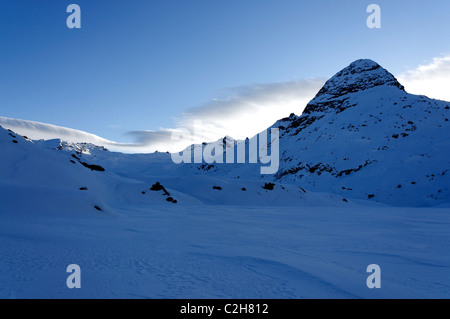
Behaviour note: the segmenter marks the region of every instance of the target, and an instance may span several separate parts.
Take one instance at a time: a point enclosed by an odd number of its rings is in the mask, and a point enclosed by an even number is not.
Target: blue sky
[[[450,55],[449,33],[450,2],[446,0],[424,1],[405,0],[377,1],[345,0],[341,1],[247,0],[132,0],[74,0],[70,1],[18,0],[0,0],[0,116],[37,121],[83,130],[119,142],[132,141],[130,131],[157,130],[179,126],[184,115],[207,111],[210,106],[220,110],[219,115],[229,113],[236,117],[249,105],[248,100],[257,95],[254,103],[271,94],[275,86],[279,97],[281,85],[286,96],[312,79],[320,80],[301,92],[306,100],[312,98],[318,85],[354,60],[361,58],[372,58],[395,75],[411,73],[420,65],[433,64],[433,59]],[[277,114],[266,107],[259,126],[251,126],[245,131],[238,131],[232,116],[224,117],[229,123],[222,126],[230,135],[254,134],[263,125],[276,121],[281,114],[289,115],[290,111],[300,114],[305,102],[294,97]],[[73,2],[81,7],[82,29],[68,29],[66,25],[66,8]],[[366,7],[372,3],[380,5],[382,12],[382,29],[368,29]],[[248,103],[239,104],[243,95]]]

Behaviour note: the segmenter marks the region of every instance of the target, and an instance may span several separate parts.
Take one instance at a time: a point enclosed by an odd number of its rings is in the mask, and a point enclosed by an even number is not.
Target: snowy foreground
[[[18,213],[2,210],[0,229],[0,298],[450,298],[450,231],[450,212],[448,208],[402,208],[357,206],[344,208],[273,207],[193,206],[160,205],[152,208],[120,209],[112,213],[76,214],[63,205],[59,212],[43,211],[36,207],[32,213]],[[74,263],[81,266],[82,289],[68,289],[66,285],[66,266]],[[382,271],[382,289],[368,289],[366,267],[370,264],[379,264]]]

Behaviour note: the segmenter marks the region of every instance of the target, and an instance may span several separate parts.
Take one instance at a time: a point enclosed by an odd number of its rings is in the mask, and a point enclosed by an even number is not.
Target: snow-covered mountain
[[[433,206],[450,202],[450,103],[408,94],[392,74],[371,60],[357,60],[329,79],[300,116],[293,114],[276,122],[271,128],[280,128],[280,164],[277,173],[272,175],[260,175],[260,164],[174,164],[167,153],[145,154],[125,154],[109,152],[103,147],[95,147],[97,139],[103,145],[113,145],[108,141],[76,130],[75,139],[72,131],[65,129],[60,132],[71,135],[70,142],[57,139],[42,141],[33,141],[34,147],[30,152],[37,150],[63,151],[87,157],[87,162],[97,161],[102,166],[109,166],[114,174],[142,182],[169,179],[167,187],[174,187],[182,193],[207,203],[269,203],[298,203],[277,193],[284,190],[280,187],[274,188],[277,195],[271,200],[258,200],[260,186],[253,200],[248,191],[244,197],[228,191],[208,193],[203,187],[211,188],[223,180],[222,184],[229,183],[230,188],[243,189],[247,185],[271,183],[290,185],[298,191],[299,187],[316,192],[333,193],[347,199],[366,200],[400,206]],[[0,118],[6,125],[19,125],[18,129],[31,131],[38,125],[40,131],[48,132],[49,127],[58,131],[62,129],[33,122],[16,121]],[[238,143],[246,143],[247,161],[250,153],[248,141],[234,141],[226,146],[225,138],[222,142],[225,152],[232,147],[236,153]],[[6,159],[11,159],[11,155],[7,148],[4,152]],[[191,149],[207,147],[203,145],[192,145]],[[200,187],[187,187],[195,181]],[[75,143],[85,140],[95,144]]]
[[[276,122],[272,127],[280,129],[280,168],[276,175],[262,177],[268,180],[294,183],[310,190],[332,192],[347,197],[373,200],[394,205],[411,206],[432,206],[450,201],[450,103],[416,95],[408,94],[392,74],[373,61],[365,59],[354,62],[331,78],[307,106],[301,116],[292,115]],[[235,177],[256,178],[259,174],[259,170],[246,164],[235,167],[221,165],[201,169],[213,175]]]

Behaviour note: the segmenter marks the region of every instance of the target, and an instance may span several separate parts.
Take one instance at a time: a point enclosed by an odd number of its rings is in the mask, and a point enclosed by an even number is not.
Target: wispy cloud
[[[110,144],[114,144],[114,142],[107,140],[96,135],[73,129],[66,128],[54,125],[32,121],[0,117],[0,126],[12,130],[17,133],[31,138],[37,140],[61,139],[69,142],[80,143],[84,142],[103,146]]]
[[[26,136],[34,140],[43,140],[60,139],[67,142],[76,143],[91,143],[98,146],[103,146],[113,151],[129,153],[133,153],[147,151],[149,151],[153,148],[143,149],[143,144],[139,143],[133,144],[118,143],[111,141],[90,133],[69,128],[62,127],[50,124],[42,123],[33,121],[0,117],[0,125],[4,128],[9,129],[23,136]]]
[[[410,93],[421,95],[425,95],[432,98],[450,101],[450,55],[434,58],[430,63],[418,66],[416,69],[408,71],[397,76],[398,80],[404,85],[406,90]]]
[[[236,139],[242,139],[253,136],[271,125],[277,120],[292,113],[301,114],[305,106],[314,96],[325,82],[325,79],[312,79],[297,81],[262,84],[224,89],[221,93],[224,97],[212,100],[201,106],[189,109],[178,116],[175,120],[174,128],[157,131],[137,131],[128,133],[135,137],[136,143],[140,143],[144,147],[157,144],[164,150],[177,151],[192,143],[197,143],[213,141],[228,135]],[[180,130],[188,130],[193,135],[190,140],[175,142],[171,140],[171,133]],[[202,122],[202,131],[200,132],[194,128],[194,122]]]
[[[275,121],[292,113],[301,114],[305,106],[314,96],[324,83],[326,79],[312,79],[307,80],[262,84],[224,89],[218,93],[223,97],[214,99],[201,106],[189,109],[175,117],[173,128],[161,128],[157,131],[132,131],[125,134],[132,138],[133,143],[118,143],[104,139],[95,135],[71,129],[38,122],[4,118],[0,118],[0,124],[15,131],[20,134],[26,135],[33,139],[51,139],[58,138],[70,142],[86,142],[104,146],[111,150],[129,153],[147,153],[157,151],[180,151],[191,144],[214,141],[227,135],[237,139],[251,137],[272,125]],[[190,133],[184,139],[176,141],[172,140],[172,133]],[[202,123],[201,130],[199,130],[198,123]]]

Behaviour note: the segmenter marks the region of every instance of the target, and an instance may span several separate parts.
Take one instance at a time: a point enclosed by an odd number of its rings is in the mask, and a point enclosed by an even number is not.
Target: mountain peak
[[[348,98],[349,94],[358,92],[381,86],[388,86],[397,88],[404,91],[404,88],[391,73],[372,60],[368,59],[360,59],[355,61],[348,66],[337,73],[333,77],[328,80],[315,97],[306,107],[304,113],[308,114],[315,111],[322,111],[330,107],[334,109],[338,109],[342,111],[341,103]]]
[[[317,95],[316,98],[326,95],[326,98],[335,98],[347,94],[369,89],[375,87],[384,85],[393,86],[403,90],[404,88],[391,73],[372,60],[368,59],[361,59],[355,61],[345,68],[340,71],[330,79],[324,85]]]

